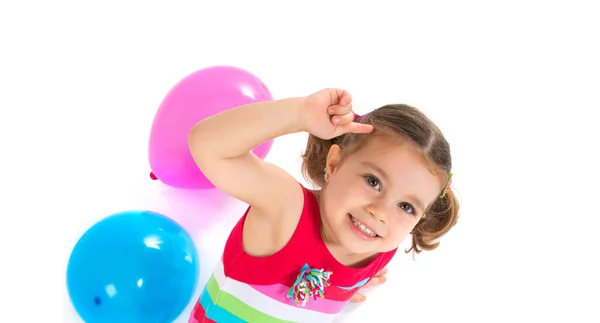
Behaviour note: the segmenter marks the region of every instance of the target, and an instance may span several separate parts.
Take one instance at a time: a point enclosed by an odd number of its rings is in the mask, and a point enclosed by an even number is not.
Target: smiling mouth
[[[373,237],[373,238],[380,237],[379,235],[378,235],[373,231],[367,227],[357,219],[350,214],[348,214],[352,223],[362,232],[367,235]]]

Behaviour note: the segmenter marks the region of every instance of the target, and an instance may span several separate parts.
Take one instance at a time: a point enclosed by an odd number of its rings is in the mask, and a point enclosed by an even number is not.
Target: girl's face
[[[410,233],[423,215],[429,204],[439,197],[442,188],[441,179],[432,173],[427,162],[417,150],[410,145],[392,138],[373,137],[359,149],[341,160],[340,146],[334,145],[329,152],[326,171],[328,175],[325,186],[321,192],[321,209],[326,239],[342,248],[349,255],[363,255],[367,256],[396,249]]]

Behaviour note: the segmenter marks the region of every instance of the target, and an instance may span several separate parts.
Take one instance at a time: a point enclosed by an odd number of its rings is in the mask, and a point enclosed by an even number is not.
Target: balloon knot
[[[153,180],[157,180],[158,179],[154,173],[152,172],[150,172],[150,178]]]

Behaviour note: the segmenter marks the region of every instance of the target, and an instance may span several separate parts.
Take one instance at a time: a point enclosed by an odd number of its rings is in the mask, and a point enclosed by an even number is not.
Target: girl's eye
[[[365,178],[368,184],[369,185],[374,188],[378,190],[380,190],[380,184],[379,180],[375,177],[370,175],[366,175]]]
[[[404,202],[400,202],[398,205],[399,207],[408,213],[414,215],[415,213],[415,211],[412,205],[408,203]]]

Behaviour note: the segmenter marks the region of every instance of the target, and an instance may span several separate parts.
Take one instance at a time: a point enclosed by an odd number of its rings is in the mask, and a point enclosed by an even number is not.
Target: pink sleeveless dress
[[[206,285],[190,316],[189,323],[237,323],[241,322],[264,323],[298,322],[317,323],[333,322],[338,314],[343,310],[353,295],[391,261],[397,249],[380,254],[369,264],[361,268],[350,268],[338,262],[331,254],[321,238],[321,224],[318,202],[313,193],[303,186],[304,195],[304,206],[298,225],[289,242],[278,252],[270,256],[257,258],[245,253],[242,246],[242,230],[248,210],[234,227],[228,239],[221,259]]]

